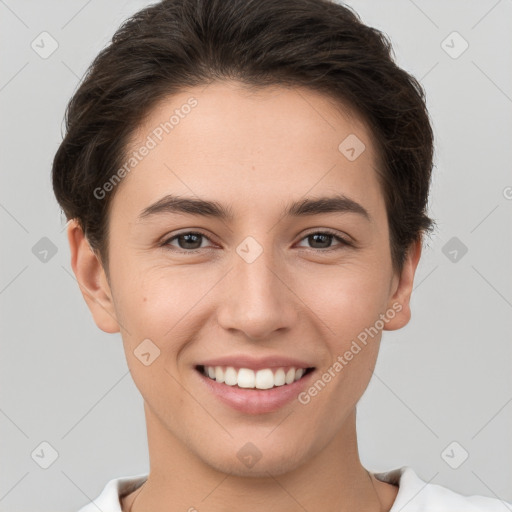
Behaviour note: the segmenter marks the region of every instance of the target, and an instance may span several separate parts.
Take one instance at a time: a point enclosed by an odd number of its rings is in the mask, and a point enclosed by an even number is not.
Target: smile
[[[237,368],[230,366],[225,367],[221,366],[208,366],[198,365],[196,369],[210,379],[228,386],[249,389],[267,390],[276,387],[289,385],[299,380],[304,376],[314,370],[312,367],[308,368],[284,367],[276,368],[265,368],[255,371],[249,368]]]

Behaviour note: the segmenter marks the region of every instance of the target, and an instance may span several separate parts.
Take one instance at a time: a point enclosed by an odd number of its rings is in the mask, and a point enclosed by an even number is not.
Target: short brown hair
[[[434,225],[426,213],[433,157],[433,134],[425,102],[425,93],[417,80],[394,63],[390,41],[383,33],[362,23],[358,15],[348,7],[328,0],[163,0],[141,10],[123,23],[108,46],[99,53],[89,68],[80,86],[68,104],[66,112],[66,134],[54,157],[52,173],[54,193],[68,220],[77,219],[91,246],[100,256],[108,272],[108,228],[109,206],[115,190],[99,200],[94,193],[122,166],[130,138],[144,118],[159,101],[185,88],[228,79],[254,87],[274,85],[303,86],[333,97],[356,111],[371,130],[381,164],[378,169],[385,201],[390,233],[390,248],[395,269],[401,270],[408,247]]]

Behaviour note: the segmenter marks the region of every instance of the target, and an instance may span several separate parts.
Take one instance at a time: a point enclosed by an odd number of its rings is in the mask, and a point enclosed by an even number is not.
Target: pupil
[[[330,244],[328,244],[331,235],[323,234],[314,234],[309,236],[312,238],[316,241],[317,241],[319,237],[323,238],[327,245],[324,244],[324,246],[328,246]]]
[[[201,235],[195,234],[186,234],[181,236],[182,239],[185,239],[185,244],[188,249],[192,248],[193,249],[198,247],[191,247],[187,245],[189,244],[193,244],[191,245],[197,244],[197,240],[199,240]],[[190,240],[192,237],[192,239],[196,238],[195,242]],[[199,248],[201,244],[199,242]]]

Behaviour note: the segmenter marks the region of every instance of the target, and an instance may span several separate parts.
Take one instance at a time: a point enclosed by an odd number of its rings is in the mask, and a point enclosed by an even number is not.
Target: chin
[[[267,432],[262,436],[258,436],[260,440],[250,441],[251,437],[245,437],[243,441],[234,441],[224,447],[217,445],[217,450],[201,456],[205,464],[225,474],[242,477],[259,477],[267,478],[288,473],[302,465],[307,457],[299,440],[286,446],[282,441],[284,437],[271,439],[273,433],[266,439]]]

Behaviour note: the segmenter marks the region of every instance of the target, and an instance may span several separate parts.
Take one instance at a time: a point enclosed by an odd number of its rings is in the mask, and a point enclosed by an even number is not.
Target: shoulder
[[[393,470],[372,474],[379,480],[393,484],[398,485],[399,489],[394,503],[389,512],[422,512],[426,510],[430,512],[502,512],[507,508],[512,511],[512,504],[501,500],[477,495],[465,496],[440,485],[423,481],[410,466],[404,466]]]
[[[132,492],[142,485],[146,480],[149,475],[144,473],[112,479],[106,484],[98,497],[77,511],[80,512],[97,512],[100,510],[103,512],[122,512],[121,503],[121,497],[122,497]]]

